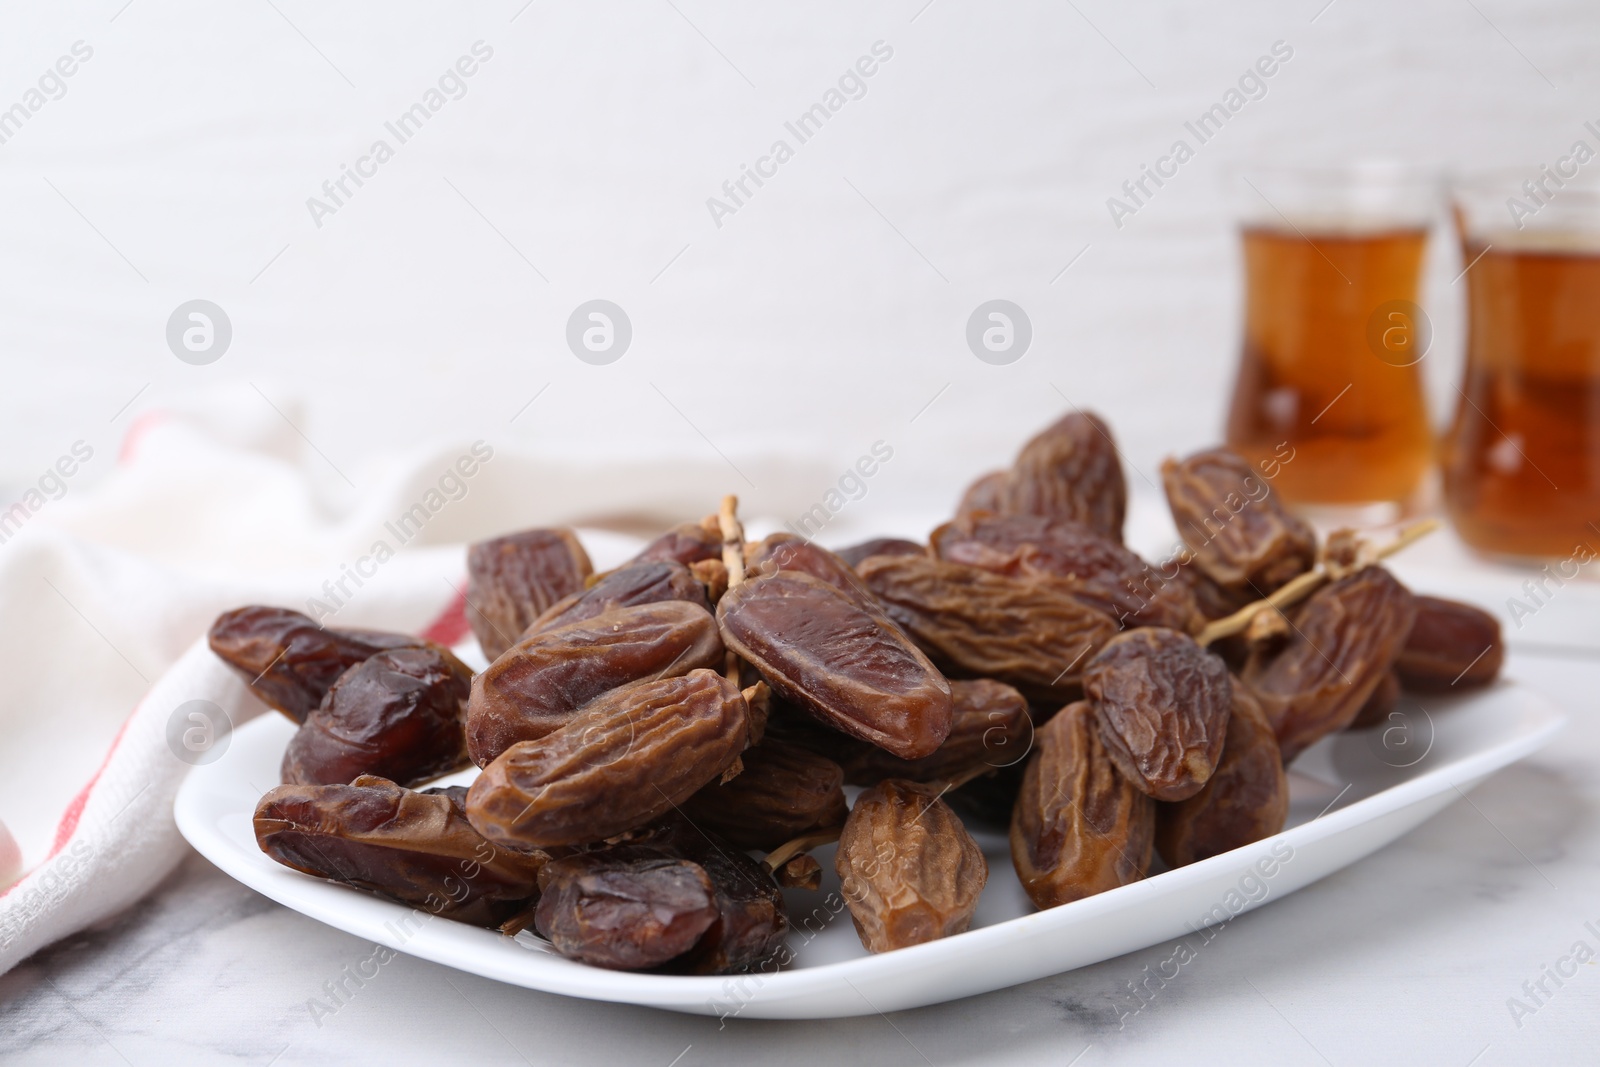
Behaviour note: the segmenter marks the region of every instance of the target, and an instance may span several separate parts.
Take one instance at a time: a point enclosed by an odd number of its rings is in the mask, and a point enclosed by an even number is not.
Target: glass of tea
[[[1332,515],[1376,521],[1392,520],[1414,505],[1434,454],[1419,365],[1431,342],[1431,326],[1416,301],[1428,234],[1440,210],[1442,182],[1430,172],[1392,165],[1355,165],[1340,169],[1243,169],[1234,175],[1241,218],[1245,283],[1242,349],[1225,434],[1228,445],[1256,463],[1277,467],[1274,484],[1292,504],[1326,506]]]
[[[1547,170],[1538,174],[1486,175],[1453,183],[1452,213],[1461,245],[1467,305],[1466,361],[1454,419],[1443,441],[1441,460],[1446,507],[1460,538],[1485,554],[1534,559],[1593,559],[1600,544],[1600,182],[1555,176]]]

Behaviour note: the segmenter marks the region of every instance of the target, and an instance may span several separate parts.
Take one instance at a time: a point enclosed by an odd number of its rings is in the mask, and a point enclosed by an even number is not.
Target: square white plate
[[[1545,745],[1564,722],[1564,715],[1528,689],[1504,682],[1484,691],[1450,699],[1406,697],[1390,726],[1327,738],[1301,756],[1291,771],[1292,807],[1286,830],[1268,840],[1049,911],[1033,911],[1015,877],[1003,833],[979,833],[991,874],[969,933],[873,957],[862,949],[839,894],[830,849],[817,853],[827,875],[821,891],[785,891],[793,928],[788,939],[797,961],[779,972],[729,977],[687,977],[607,971],[560,958],[530,931],[513,938],[437,917],[281,866],[258,850],[250,823],[256,802],[278,779],[279,765],[294,724],[271,712],[237,729],[220,759],[192,769],[176,797],[175,816],[180,831],[196,849],[233,878],[294,910],[369,941],[478,975],[553,993],[702,1014],[794,1019],[850,1016],[928,1005],[1011,986],[1134,951],[1219,922],[1292,892],[1374,852],[1451,803],[1484,777]],[[443,780],[470,781],[475,769]]]

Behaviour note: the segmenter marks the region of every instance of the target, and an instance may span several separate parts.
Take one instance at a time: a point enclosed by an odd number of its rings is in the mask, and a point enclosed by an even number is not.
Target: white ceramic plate
[[[1301,756],[1291,772],[1292,806],[1288,828],[1274,838],[1043,913],[1031,909],[1013,872],[1003,834],[979,834],[991,871],[971,931],[944,940],[876,956],[864,953],[838,895],[829,851],[817,853],[829,878],[818,892],[787,891],[796,963],[780,972],[734,977],[681,977],[608,971],[562,959],[528,931],[515,939],[434,916],[285,868],[258,851],[250,820],[259,795],[277,782],[280,759],[294,726],[280,715],[265,714],[235,731],[222,757],[190,772],[177,797],[174,816],[190,844],[232,877],[286,906],[358,937],[478,975],[548,992],[702,1014],[770,1018],[842,1017],[928,1005],[1015,985],[1157,944],[1282,897],[1372,853],[1433,815],[1492,772],[1537,750],[1560,728],[1565,716],[1527,688],[1505,683],[1460,698],[1405,702],[1390,726],[1328,738]],[[475,770],[446,780],[468,781]]]

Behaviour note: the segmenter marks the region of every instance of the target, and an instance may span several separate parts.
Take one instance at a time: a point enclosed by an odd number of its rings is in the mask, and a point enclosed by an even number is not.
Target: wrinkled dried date
[[[620,971],[638,971],[659,966],[689,951],[717,920],[717,901],[705,869],[695,862],[624,846],[557,859],[539,872],[539,907],[534,912],[534,927],[565,957]]]
[[[957,516],[963,516],[980,511],[999,514],[1004,512],[1007,489],[1012,474],[1008,469],[990,472],[973,481],[963,493],[957,507]]]
[[[1285,764],[1323,735],[1347,728],[1392,666],[1413,624],[1413,596],[1382,567],[1371,566],[1324,586],[1291,612],[1294,630],[1282,648],[1270,653],[1253,653],[1239,677],[1259,699],[1277,735]]]
[[[711,610],[705,585],[683,564],[668,559],[630,564],[611,572],[586,589],[557,603],[532,623],[521,635],[522,640],[543,631],[589,619],[613,608],[680,600]]]
[[[511,648],[473,679],[466,720],[468,753],[482,767],[517,742],[537,739],[563,726],[580,707],[609,690],[638,681],[685,674],[694,669],[720,667],[724,652],[715,621],[705,609],[684,601],[666,601],[611,609],[591,618],[540,631]]]
[[[847,784],[869,786],[891,777],[926,783],[959,779],[986,766],[996,769],[1018,763],[1025,757],[1031,743],[1033,726],[1025,699],[1014,687],[988,679],[951,681],[952,727],[945,741],[933,754],[916,760],[902,760],[877,747],[814,724],[811,720],[790,714],[781,716],[772,725],[773,735],[826,756],[841,767]]]
[[[714,831],[739,848],[769,851],[808,831],[842,824],[848,810],[842,787],[845,776],[839,765],[829,758],[801,747],[770,739],[742,754],[743,771],[726,783],[713,782],[696,792],[680,807],[683,814],[694,824]]]
[[[1043,574],[1081,581],[1078,598],[1129,626],[1160,626],[1187,631],[1199,612],[1191,588],[1185,582],[1163,579],[1143,559],[1117,542],[1081,523],[1034,515],[967,515],[936,529],[930,539],[933,553],[940,558],[1009,575]]]
[[[836,550],[836,555],[852,567],[856,567],[865,559],[875,555],[910,555],[917,556],[926,555],[928,550],[925,546],[916,542],[898,538],[875,538]]]
[[[713,885],[719,920],[690,952],[672,963],[669,969],[694,974],[716,974],[746,971],[771,961],[781,949],[788,926],[782,895],[770,870],[718,836],[690,824],[676,815],[636,836],[638,845],[662,848],[699,864],[706,871]]]
[[[1002,488],[1000,513],[1041,515],[1083,523],[1120,543],[1126,507],[1126,485],[1109,427],[1097,415],[1073,411],[1031,439],[1020,452]]]
[[[1259,704],[1242,685],[1234,688],[1224,747],[1218,767],[1199,793],[1181,802],[1158,805],[1155,841],[1157,850],[1169,866],[1178,867],[1217,855],[1271,836],[1282,829],[1288,815],[1289,797],[1287,781],[1274,732]]]
[[[524,909],[538,896],[537,877],[549,858],[545,852],[515,852],[495,848],[469,825],[458,797],[447,791],[418,793],[379,777],[364,776],[347,785],[283,785],[266,792],[254,811],[254,831],[260,849],[278,862],[311,875],[331,879],[464,922],[492,927]]]
[[[851,598],[833,586],[802,572],[783,571],[757,576],[730,590],[719,602],[717,616],[725,644],[751,664],[776,694],[827,724],[907,759],[932,754],[949,734],[952,713],[949,683],[880,609]]]
[[[1086,701],[1067,707],[1036,730],[1035,755],[1028,763],[1013,814],[1010,835],[1013,864],[1025,890],[1037,908],[1050,908],[1143,879],[1152,857],[1156,803],[1121,776],[1103,748],[1093,710]]]
[[[567,529],[532,529],[473,544],[468,551],[467,619],[487,659],[492,661],[515,642],[530,623],[559,600],[582,589],[593,565],[573,532]]]
[[[1497,677],[1503,661],[1504,651],[1499,623],[1492,615],[1468,604],[1429,596],[1415,596],[1416,615],[1409,634],[1395,663],[1402,684],[1407,688],[1424,692],[1446,692],[1454,688],[1473,687],[1489,684]]]
[[[596,966],[624,970],[639,970],[657,967],[688,952],[718,920],[713,888],[706,871],[692,861],[623,846],[602,851],[581,853],[551,862],[540,873],[541,894],[535,913],[535,927],[562,955]]]
[[[1168,459],[1162,466],[1163,482],[1174,521],[1200,569],[1230,595],[1254,599],[1264,597],[1314,564],[1316,551],[1315,533],[1307,523],[1287,511],[1267,483],[1242,456],[1222,448],[1195,453],[1180,462]]]
[[[213,652],[236,671],[260,700],[299,723],[318,707],[340,674],[371,656],[389,649],[427,646],[427,641],[405,635],[370,631],[321,628],[309,617],[288,609],[266,606],[247,606],[221,614],[209,630],[208,643]]]
[[[841,891],[863,945],[871,952],[886,952],[966,931],[989,873],[983,853],[954,812],[940,799],[937,787],[889,779],[861,793],[846,821],[835,856],[835,868],[841,880]]]
[[[433,646],[379,652],[344,673],[292,738],[281,763],[284,783],[315,784],[344,784],[363,774],[377,775],[407,785],[459,769],[467,764],[463,721],[471,680],[471,671],[447,650]]]
[[[538,739],[514,744],[489,764],[468,791],[467,812],[474,826],[490,841],[521,848],[590,843],[633,829],[661,816],[731,766],[748,743],[749,717],[744,697],[734,685],[710,670],[700,669],[678,677],[638,683],[609,691],[584,706],[559,729]]]
[[[726,841],[674,815],[603,846],[593,848],[551,870],[536,921],[541,932],[562,930],[568,937],[556,946],[566,954],[586,953],[588,961],[631,970],[650,965],[668,973],[709,974],[735,973],[766,965],[778,957],[788,925],[779,888],[772,873]],[[661,864],[687,864],[706,877],[715,918],[696,939],[688,937],[689,924],[666,938],[656,924],[688,916],[666,900],[664,913],[654,916],[633,905],[653,895],[629,874],[643,867],[658,871]],[[557,881],[592,871],[607,871],[611,881],[595,899],[599,906],[583,912],[584,895],[570,890],[558,896]],[[806,877],[803,864],[794,870],[797,877]],[[682,886],[682,874],[674,874],[675,884]],[[693,906],[692,892],[681,898]]]
[[[1031,697],[1073,687],[1087,659],[1117,631],[1116,621],[1084,603],[1077,597],[1078,582],[1046,575],[1007,576],[970,565],[923,557],[879,557],[863,561],[860,574],[890,615],[934,661],[955,674],[997,679],[1022,688]]]
[[[1195,795],[1212,774],[1221,755],[1231,703],[1231,686],[1226,664],[1184,634],[1158,627],[1129,631],[1112,639],[1089,663],[1084,674],[1084,691],[1094,710],[1106,752],[1126,779],[1157,800],[1176,801]]]

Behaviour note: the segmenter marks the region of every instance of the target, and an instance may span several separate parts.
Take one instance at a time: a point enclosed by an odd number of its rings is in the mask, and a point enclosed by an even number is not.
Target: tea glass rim
[[[1363,233],[1397,229],[1429,230],[1439,218],[1444,204],[1444,172],[1439,167],[1394,160],[1372,159],[1333,164],[1289,164],[1234,162],[1224,169],[1234,197],[1232,217],[1243,229],[1306,230]]]

